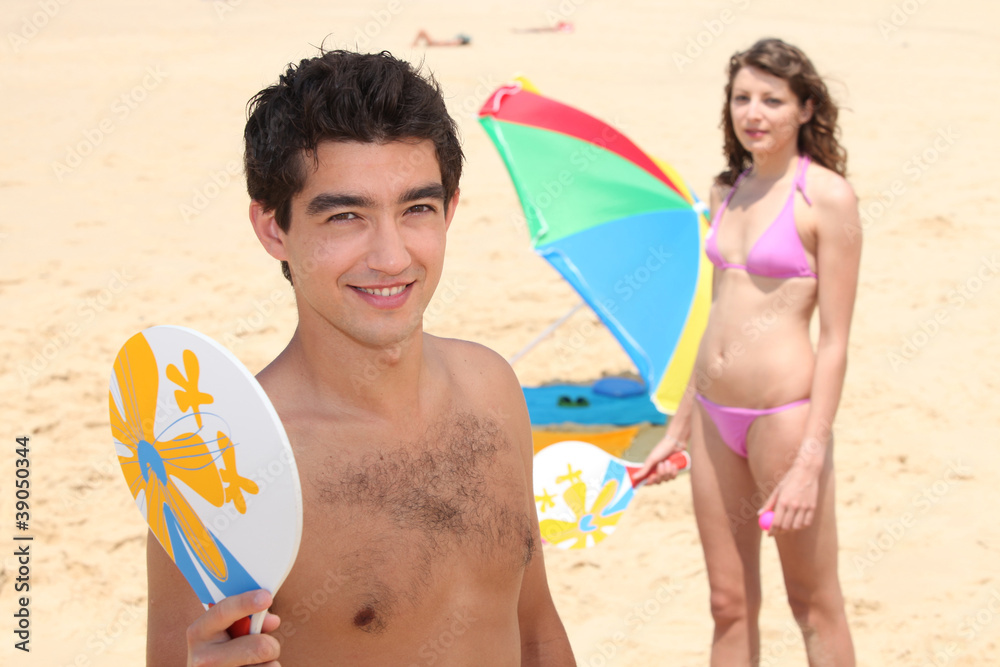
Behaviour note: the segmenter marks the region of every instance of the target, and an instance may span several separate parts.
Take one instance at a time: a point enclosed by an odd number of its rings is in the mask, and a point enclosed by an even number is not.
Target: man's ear
[[[287,262],[287,253],[285,247],[286,234],[277,223],[275,216],[275,211],[266,209],[261,202],[254,200],[250,203],[249,216],[256,235],[264,248],[273,258]]]
[[[460,189],[456,188],[449,202],[448,207],[445,213],[446,218],[446,231],[449,227],[453,218],[459,201],[460,193]]]

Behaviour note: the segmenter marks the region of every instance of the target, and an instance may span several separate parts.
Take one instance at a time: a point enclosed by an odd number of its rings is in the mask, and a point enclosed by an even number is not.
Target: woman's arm
[[[673,463],[667,460],[669,456],[678,451],[685,449],[691,432],[691,416],[693,408],[695,389],[695,377],[693,373],[675,414],[670,419],[664,437],[654,447],[650,452],[636,478],[642,479],[649,473],[646,484],[655,484],[673,479],[678,475],[679,471]]]
[[[811,525],[818,495],[818,478],[828,457],[833,423],[840,400],[846,371],[848,340],[856,293],[860,262],[862,233],[856,196],[847,181],[836,174],[816,171],[812,180],[816,221],[819,329],[809,413],[802,442],[790,469],[761,510],[773,509],[775,513],[774,530],[797,530]]]
[[[694,399],[697,387],[697,375],[693,372],[682,398],[675,413],[669,421],[664,437],[650,452],[637,476],[641,478],[653,468],[657,469],[647,478],[647,483],[655,484],[675,478],[680,471],[666,459],[674,453],[685,448],[691,432],[691,420],[694,407]],[[709,200],[710,208],[709,219],[713,221],[717,210],[729,191],[729,187],[714,183],[710,189]],[[713,269],[712,302],[715,302],[718,269]]]

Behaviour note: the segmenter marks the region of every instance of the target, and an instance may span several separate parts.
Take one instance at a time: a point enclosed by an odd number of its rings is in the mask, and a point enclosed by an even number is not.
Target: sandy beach
[[[491,91],[517,74],[527,76],[546,94],[615,124],[637,144],[669,161],[703,198],[722,163],[719,118],[727,57],[763,36],[779,36],[808,52],[839,102],[850,179],[860,198],[865,242],[846,384],[835,427],[841,581],[860,665],[960,667],[997,664],[1000,647],[1000,465],[998,391],[1000,372],[1000,206],[993,158],[1000,146],[994,121],[1000,104],[1000,9],[988,2],[723,0],[701,3],[592,0],[478,2],[402,0],[272,3],[239,0],[125,1],[13,0],[4,3],[0,74],[4,152],[0,153],[0,394],[3,398],[0,468],[0,664],[46,666],[144,664],[146,527],[122,482],[108,427],[107,380],[117,349],[133,333],[156,323],[191,326],[223,342],[255,373],[283,348],[296,323],[293,292],[251,232],[241,163],[246,101],[293,61],[316,54],[317,45],[391,51],[434,72],[460,125],[467,162],[441,286],[424,322],[431,333],[474,340],[510,356],[578,301],[570,287],[530,248],[518,201],[502,162],[474,116]],[[545,550],[549,581],[580,666],[706,665],[712,631],[707,582],[686,479],[642,491],[612,539],[589,551]],[[583,312],[514,367],[524,385],[635,372],[625,354],[590,312]],[[14,516],[15,437],[31,436],[30,654],[15,649],[18,603]],[[805,665],[801,639],[786,604],[776,549],[766,540],[763,553],[762,665]],[[466,32],[473,42],[462,48],[412,48],[411,41],[421,27],[441,39]],[[550,25],[558,19],[574,22],[573,34],[515,34],[512,29]],[[559,342],[584,332],[585,344],[570,355]]]

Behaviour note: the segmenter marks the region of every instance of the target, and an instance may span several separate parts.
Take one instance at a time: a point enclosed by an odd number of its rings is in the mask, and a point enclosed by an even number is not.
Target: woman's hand
[[[667,460],[669,456],[686,448],[686,446],[672,434],[668,432],[664,437],[652,450],[645,460],[643,467],[637,475],[638,479],[646,479],[646,484],[656,484],[673,479],[679,474],[679,469],[671,462]],[[648,478],[644,477],[648,474]]]
[[[812,523],[818,501],[819,481],[821,468],[808,464],[799,459],[792,466],[778,484],[758,513],[759,515],[767,511],[774,511],[774,516],[769,534],[774,535],[808,528]]]

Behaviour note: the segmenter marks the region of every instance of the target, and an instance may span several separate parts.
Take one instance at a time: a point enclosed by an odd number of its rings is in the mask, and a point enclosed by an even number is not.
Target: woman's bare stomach
[[[751,408],[770,408],[810,396],[815,355],[809,334],[809,325],[816,301],[816,282],[808,279],[774,280],[755,277],[739,271],[727,270],[720,278],[706,330],[702,338],[694,370],[695,388],[699,394],[720,405]]]

